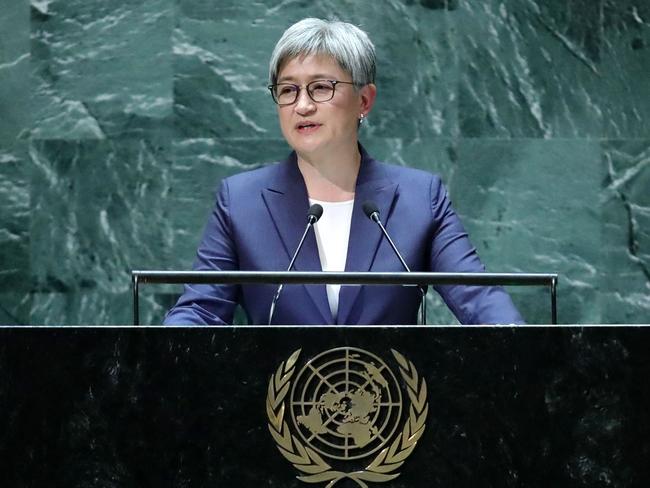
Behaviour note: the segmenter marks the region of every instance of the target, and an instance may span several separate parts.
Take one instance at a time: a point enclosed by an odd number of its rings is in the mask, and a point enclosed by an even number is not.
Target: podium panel
[[[0,328],[0,458],[5,486],[126,487],[438,487],[543,487],[646,486],[650,480],[650,354],[650,327],[537,327],[319,327],[99,328]]]

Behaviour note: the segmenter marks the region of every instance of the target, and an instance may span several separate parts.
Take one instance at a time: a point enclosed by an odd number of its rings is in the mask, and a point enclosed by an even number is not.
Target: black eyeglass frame
[[[357,83],[336,80],[322,79],[313,80],[303,86],[291,83],[280,83],[272,84],[267,86],[275,103],[280,106],[287,106],[295,104],[298,100],[301,90],[305,88],[310,99],[315,103],[323,103],[329,101],[334,97],[336,90],[336,85],[341,84],[348,84],[359,87],[364,86]],[[314,83],[323,82],[325,81],[332,84],[332,92],[331,97],[325,100],[315,100],[312,95],[308,87]],[[274,88],[282,85],[291,86],[298,88],[295,92],[295,99],[289,103],[281,103],[277,100]]]

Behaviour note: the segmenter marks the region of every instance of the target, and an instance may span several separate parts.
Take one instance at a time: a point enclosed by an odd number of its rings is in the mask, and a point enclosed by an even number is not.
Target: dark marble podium
[[[394,348],[412,361],[428,385],[429,412],[424,434],[396,480],[368,486],[401,487],[548,487],[648,486],[650,482],[650,327],[559,327],[253,328],[0,328],[0,470],[4,487],[271,487],[326,486],[298,481],[296,469],[280,455],[267,427],[266,401],[269,378],[292,352],[301,347],[303,360],[330,348],[345,346],[363,348],[388,360]],[[358,485],[341,481],[337,487]]]

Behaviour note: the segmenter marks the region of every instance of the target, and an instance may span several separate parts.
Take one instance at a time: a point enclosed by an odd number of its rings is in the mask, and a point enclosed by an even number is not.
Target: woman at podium
[[[424,171],[379,162],[358,142],[358,133],[372,109],[377,93],[375,82],[376,60],[374,46],[365,32],[348,23],[307,18],[287,28],[272,52],[269,73],[270,98],[276,105],[281,132],[293,151],[286,160],[224,179],[198,249],[194,270],[286,270],[305,230],[308,219],[318,220],[308,231],[291,269],[302,271],[400,272],[405,270],[373,217],[379,217],[411,271],[462,272],[484,272],[483,266],[448,198],[448,194],[439,177]],[[422,295],[418,287],[382,286],[286,285],[274,305],[273,324],[415,324]],[[186,285],[183,295],[165,317],[165,324],[231,324],[235,307],[241,304],[251,324],[266,324],[277,287],[266,285]],[[524,322],[507,294],[501,287],[477,286],[442,286],[435,289],[462,324],[520,323]],[[309,209],[322,209],[322,215],[308,216]]]

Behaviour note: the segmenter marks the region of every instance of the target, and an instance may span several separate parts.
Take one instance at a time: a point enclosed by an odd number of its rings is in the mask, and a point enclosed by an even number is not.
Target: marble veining
[[[205,0],[117,0],[109,2],[70,0],[0,0],[0,323],[104,324],[130,321],[130,269],[189,269],[219,182],[223,177],[284,158],[289,152],[278,127],[275,108],[266,89],[268,61],[273,45],[287,26],[305,16],[336,17],[356,23],[369,32],[378,53],[378,100],[359,137],[376,158],[440,173],[481,257],[490,271],[559,272],[560,322],[647,322],[650,315],[650,204],[648,200],[650,3],[639,0],[521,0],[386,0],[369,9],[364,1],[332,0],[325,2]],[[548,296],[544,290],[510,290],[529,322],[548,322]],[[143,322],[157,323],[178,290],[172,286],[143,291]],[[430,296],[430,321],[443,324],[455,321],[433,292]]]

